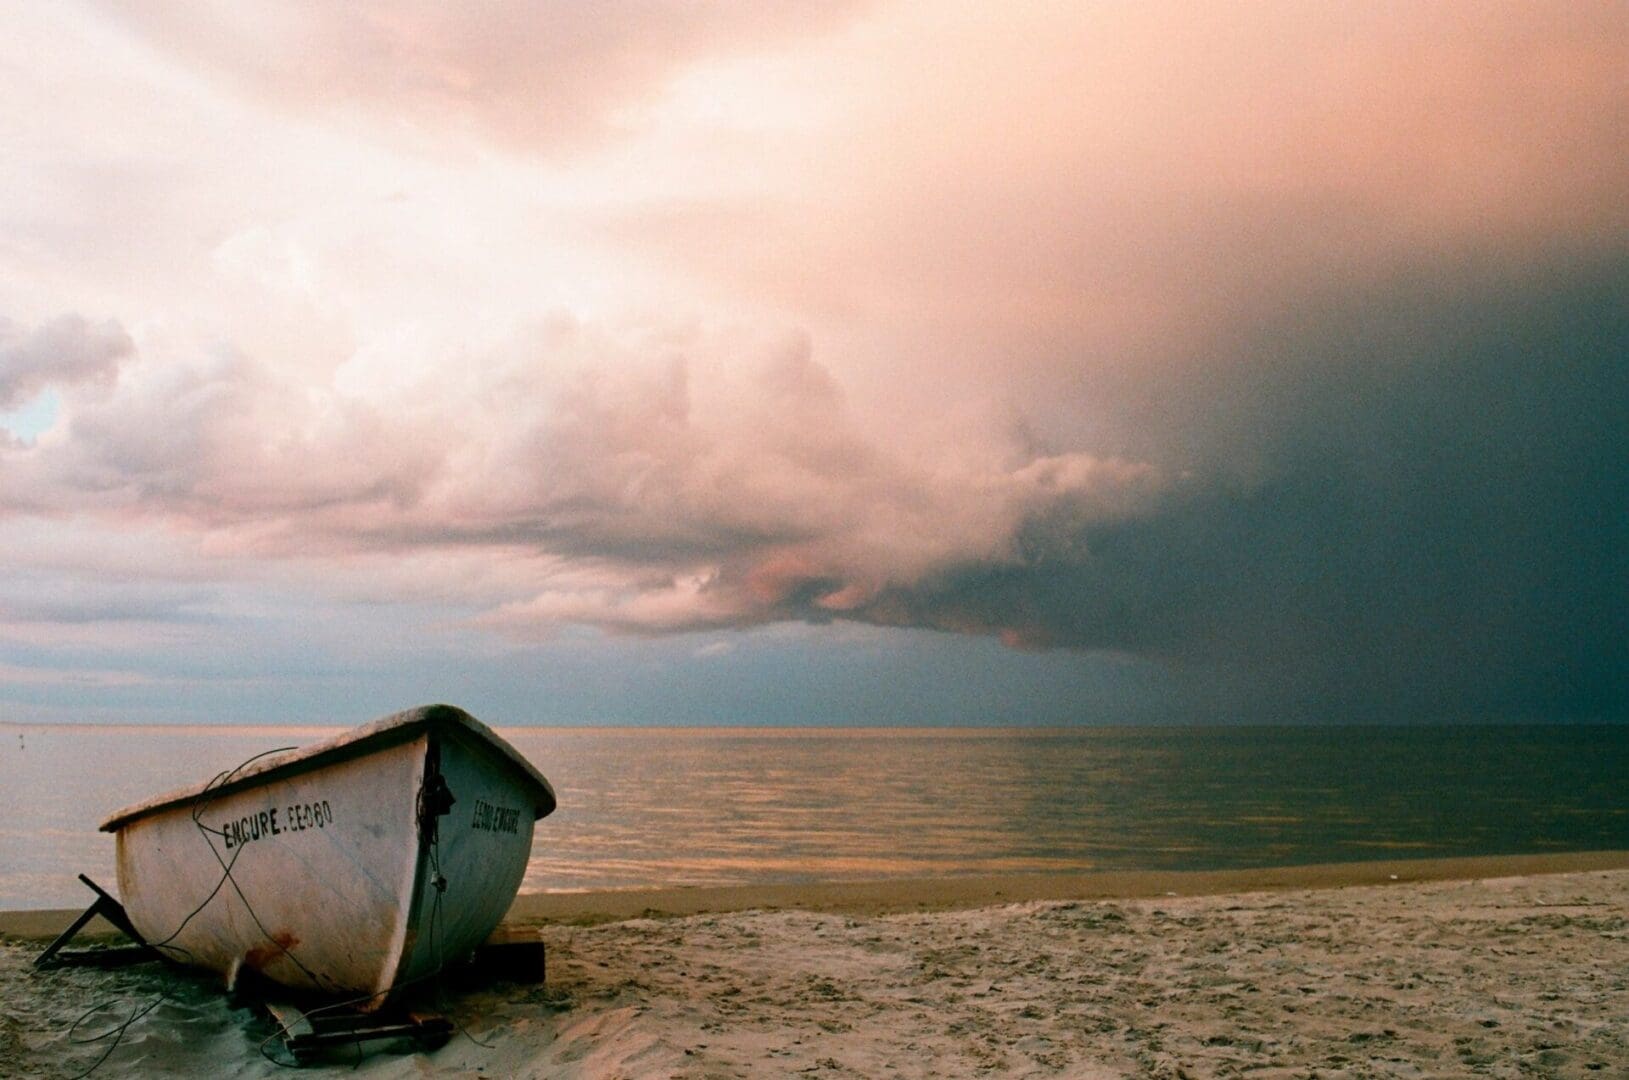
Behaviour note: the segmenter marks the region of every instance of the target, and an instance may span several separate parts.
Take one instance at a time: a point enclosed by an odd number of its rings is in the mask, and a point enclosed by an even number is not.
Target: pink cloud
[[[1510,670],[1520,695],[1623,702],[1613,587],[1621,502],[1622,260],[1629,247],[1629,27],[1615,6],[1019,5],[990,10],[897,0],[835,12],[639,3],[583,8],[298,5],[260,9],[121,7],[123,22],[40,19],[40,41],[66,26],[132,103],[113,124],[89,104],[56,111],[53,78],[34,78],[19,145],[72,146],[5,163],[38,198],[17,219],[31,231],[17,304],[30,311],[83,307],[102,248],[176,274],[167,290],[125,290],[126,263],[106,263],[103,294],[143,345],[72,319],[30,331],[0,325],[0,404],[56,386],[64,419],[35,446],[0,446],[3,511],[165,529],[227,559],[325,560],[348,589],[462,598],[484,624],[521,637],[570,621],[641,633],[835,619],[998,636],[1013,645],[1105,649],[1273,668],[1284,687],[1382,685],[1478,689],[1455,671]],[[169,323],[190,320],[240,344],[241,351],[161,345]],[[196,161],[175,130],[195,104],[210,119]],[[52,184],[66,161],[95,183]]]
[[[162,8],[113,0],[106,5],[150,41],[251,95],[305,112],[337,117],[350,110],[430,140],[467,132],[521,148],[550,150],[606,133],[619,109],[651,99],[667,79],[690,64],[823,31],[849,15],[851,5],[806,3],[737,6],[649,0],[620,0],[590,5],[528,3],[512,0],[467,7],[429,2],[330,4],[312,2],[234,10],[207,3],[189,3]]]
[[[121,326],[111,321],[92,323],[77,315],[64,315],[28,330],[9,320],[0,317],[0,410],[21,404],[47,387],[89,383],[107,384],[116,376],[120,363],[131,355],[133,344]]]
[[[1337,9],[1307,4],[1007,6],[999,16],[896,3],[875,13],[870,34],[847,37],[806,60],[839,102],[839,118],[777,145],[777,160],[747,159],[772,177],[748,196],[682,197],[608,209],[605,224],[629,247],[717,281],[722,291],[797,310],[818,327],[866,324],[888,342],[887,361],[844,376],[937,403],[1000,389],[1037,413],[1065,411],[1068,424],[1122,422],[1099,405],[1156,368],[1212,366],[1215,339],[1254,326],[1299,291],[1366,289],[1405,267],[1442,258],[1527,259],[1533,250],[1621,244],[1629,234],[1629,112],[1629,24],[1614,5],[1383,5]]]
[[[8,505],[43,512],[111,514],[213,536],[210,550],[275,556],[485,549],[533,568],[535,595],[512,596],[487,622],[511,629],[570,620],[641,631],[672,631],[856,611],[880,593],[954,564],[1012,558],[1015,532],[1034,514],[1067,511],[1085,520],[1123,517],[1158,493],[1164,481],[1147,466],[1078,454],[1036,455],[982,435],[937,468],[901,456],[850,416],[841,390],[801,336],[764,340],[683,330],[663,333],[558,323],[483,364],[480,385],[463,397],[427,385],[416,405],[385,411],[351,392],[293,382],[230,350],[182,361],[142,357],[109,392],[71,398],[65,437],[51,444],[13,452],[7,468]]]

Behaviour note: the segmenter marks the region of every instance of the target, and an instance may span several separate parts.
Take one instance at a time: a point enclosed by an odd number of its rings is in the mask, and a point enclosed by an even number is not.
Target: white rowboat
[[[159,796],[115,813],[100,826],[116,835],[119,894],[126,912],[141,936],[171,959],[222,973],[231,987],[245,967],[286,986],[354,998],[359,1009],[375,1009],[395,991],[466,957],[491,934],[514,900],[530,855],[534,822],[555,809],[554,791],[542,774],[505,741],[459,708],[437,704],[402,712],[310,746],[263,757],[202,785]]]

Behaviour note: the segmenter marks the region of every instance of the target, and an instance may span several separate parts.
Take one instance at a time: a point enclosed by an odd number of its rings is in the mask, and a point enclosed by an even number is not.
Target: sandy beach
[[[464,1030],[434,1054],[386,1053],[307,1070],[305,1075],[533,1077],[1259,1077],[1629,1077],[1629,852],[1579,855],[1383,863],[1193,874],[1116,874],[529,896],[517,902],[508,931],[540,933],[550,952],[545,984],[491,982],[449,990],[442,1005]],[[97,1074],[259,1077],[285,1073],[259,1051],[273,1030],[246,1009],[232,1009],[212,982],[150,964],[108,972],[80,969],[34,972],[30,961],[61,913],[0,914],[0,1076],[72,1077],[94,1064],[108,1044],[88,1040],[144,1008]],[[75,1018],[103,1004],[70,1034]]]

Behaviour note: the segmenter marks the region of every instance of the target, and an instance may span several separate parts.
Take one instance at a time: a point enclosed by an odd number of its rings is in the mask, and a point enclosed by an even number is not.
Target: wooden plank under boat
[[[359,1008],[376,1008],[396,992],[468,956],[497,926],[518,892],[530,854],[534,823],[555,809],[555,794],[545,777],[510,745],[461,709],[434,705],[401,712],[313,745],[253,760],[229,774],[122,809],[100,826],[116,835],[119,893],[130,920],[144,939],[175,961],[220,972],[232,986],[245,968],[286,986],[357,999]]]

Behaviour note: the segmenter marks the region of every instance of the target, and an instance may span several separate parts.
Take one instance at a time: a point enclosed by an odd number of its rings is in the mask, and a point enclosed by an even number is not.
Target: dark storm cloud
[[[152,517],[205,530],[254,524],[242,543],[263,554],[297,554],[313,546],[411,551],[500,547],[516,558],[553,559],[551,577],[518,580],[478,622],[526,638],[572,622],[643,634],[843,620],[998,637],[1014,646],[1115,652],[1160,661],[1185,681],[1196,710],[1309,719],[1624,715],[1629,709],[1629,461],[1629,258],[1578,258],[1522,268],[1433,264],[1361,293],[1309,292],[1285,300],[1277,318],[1219,337],[1104,400],[1103,413],[1137,420],[1102,437],[1132,445],[1134,461],[1062,449],[1034,432],[986,467],[907,465],[844,408],[841,391],[800,340],[762,351],[744,371],[627,357],[555,383],[503,381],[502,411],[463,427],[386,419],[357,403],[294,393],[240,358],[200,366],[181,384],[139,370],[73,419],[65,444],[15,463],[24,490],[53,491],[62,508]],[[513,370],[535,381],[547,367],[526,362]]]
[[[1629,703],[1629,260],[1613,257],[1579,268],[1552,266],[1502,277],[1474,272],[1404,274],[1386,290],[1309,302],[1209,366],[1187,369],[1190,382],[1145,388],[1166,402],[1168,433],[1181,432],[1196,467],[1149,512],[1127,519],[1078,524],[1058,505],[1025,521],[1013,560],[965,565],[881,595],[859,615],[878,622],[1000,634],[1016,644],[1114,650],[1166,658],[1196,678],[1215,679],[1210,705],[1226,710],[1230,693],[1250,696],[1303,716],[1623,716]]]

